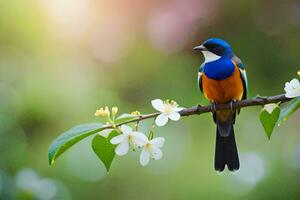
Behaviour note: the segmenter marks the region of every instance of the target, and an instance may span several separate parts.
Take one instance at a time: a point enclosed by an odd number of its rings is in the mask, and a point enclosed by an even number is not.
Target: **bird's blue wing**
[[[243,84],[244,89],[244,93],[242,99],[246,99],[247,98],[248,88],[248,84],[246,71],[244,65],[240,59],[236,56],[235,55],[232,59],[233,63],[236,64],[239,69],[241,76]]]

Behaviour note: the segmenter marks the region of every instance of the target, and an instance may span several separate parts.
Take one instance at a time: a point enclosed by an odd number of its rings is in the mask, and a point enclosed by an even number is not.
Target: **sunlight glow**
[[[92,8],[93,6],[91,0],[75,0],[77,1],[69,0],[40,0],[41,4],[49,18],[58,26],[56,31],[60,31],[65,34],[73,36],[77,36],[87,30],[91,22]]]

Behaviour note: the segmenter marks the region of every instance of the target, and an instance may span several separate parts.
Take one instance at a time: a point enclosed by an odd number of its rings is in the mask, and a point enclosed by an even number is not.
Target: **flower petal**
[[[174,112],[170,114],[169,117],[170,119],[174,121],[178,121],[180,118],[181,117],[179,113],[178,112]]]
[[[162,100],[160,99],[154,99],[156,100],[152,100],[151,103],[154,108],[155,109],[161,112],[163,112],[164,108],[164,104]]]
[[[132,128],[131,127],[126,125],[122,125],[120,128],[122,133],[127,134],[133,133],[132,132]]]
[[[140,164],[143,166],[145,166],[149,163],[150,159],[150,154],[144,147],[140,155]]]
[[[164,126],[168,121],[168,116],[164,114],[160,114],[155,120],[156,125],[159,126]]]
[[[161,159],[163,155],[162,151],[158,148],[154,147],[153,146],[151,153],[154,159],[157,160]]]
[[[298,92],[287,93],[284,95],[288,98],[292,98],[300,96],[300,91]]]
[[[136,145],[141,147],[147,144],[148,143],[148,139],[145,135],[144,133],[138,132],[133,132],[132,135],[134,138],[134,142]]]
[[[164,144],[165,140],[163,137],[158,137],[153,139],[150,141],[150,143],[151,145],[157,148],[162,148]]]
[[[284,89],[286,93],[290,93],[292,90],[292,88],[289,82],[286,82],[285,84],[285,88]]]
[[[125,140],[117,146],[115,150],[115,153],[120,156],[127,154],[129,149],[129,144],[128,140]]]
[[[183,110],[184,109],[186,109],[182,107],[178,107],[174,109],[175,112],[179,112]]]
[[[114,129],[105,129],[103,130],[98,133],[98,134],[103,137],[107,138],[109,135]]]
[[[125,140],[127,136],[123,134],[119,135],[114,137],[110,140],[111,144],[117,144],[121,143]]]
[[[294,78],[294,79],[291,80],[290,83],[293,88],[299,88],[300,87],[300,83],[299,80]]]

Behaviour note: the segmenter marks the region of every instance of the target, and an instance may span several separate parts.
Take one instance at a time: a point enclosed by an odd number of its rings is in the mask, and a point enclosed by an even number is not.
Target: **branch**
[[[292,100],[292,98],[286,98],[284,94],[279,95],[266,97],[264,97],[258,96],[252,99],[247,99],[239,101],[232,103],[232,107],[234,109],[240,109],[240,108],[253,106],[262,105],[273,103],[283,103]],[[189,108],[187,108],[178,113],[182,116],[187,116],[211,112],[213,112],[212,106],[211,105],[207,106],[203,106],[199,105]],[[147,119],[156,117],[160,114],[158,111],[157,113],[153,113],[144,115],[141,115],[136,118],[122,123],[116,124],[117,127],[127,123],[138,122]],[[228,104],[217,104],[215,108],[215,110],[224,110],[231,109],[231,103],[226,103]],[[106,128],[110,128],[113,126],[109,126]]]
[[[281,95],[280,95],[265,97],[258,96],[255,98],[251,99],[247,99],[239,101],[233,103],[232,106],[233,109],[237,109],[245,107],[255,106],[260,105],[264,105],[272,103],[283,103],[292,100],[292,98],[286,98],[284,94]],[[211,106],[193,106],[195,107],[185,109],[180,112],[180,115],[183,116],[187,116],[196,114],[200,114],[204,113],[211,112],[213,111]],[[216,110],[224,110],[231,109],[231,106],[228,102],[227,104],[217,104],[216,106]]]
[[[159,112],[143,115],[131,115],[127,121],[121,122],[115,124],[115,120],[111,120],[109,115],[106,115],[111,123],[104,126],[98,123],[94,124],[90,124],[80,125],[68,130],[61,135],[53,142],[49,148],[48,152],[48,156],[50,165],[54,163],[55,159],[73,145],[83,139],[102,130],[110,128],[114,129],[124,124],[133,123],[137,123],[143,120],[156,117],[162,113]],[[232,103],[223,104],[219,104],[213,107],[211,105],[205,106],[200,105],[184,109],[178,113],[182,116],[187,116],[211,112],[218,110],[239,109],[246,107],[252,106],[263,105],[273,103],[283,103],[292,100],[292,98],[290,99],[286,98],[284,94],[280,95],[267,97],[257,97],[252,99],[248,99]],[[109,140],[105,139],[106,144],[110,144],[111,145],[104,146],[112,151],[98,153],[100,151],[97,146],[93,146],[94,151],[98,156],[104,163],[108,170],[112,160],[107,159],[108,153],[114,151],[113,147],[110,143]],[[109,112],[108,106],[105,109],[101,108],[103,110],[100,112]],[[94,145],[94,141],[96,141],[98,137],[94,137],[92,145]],[[270,135],[268,132],[268,136],[270,139]],[[125,120],[125,118],[122,119]]]

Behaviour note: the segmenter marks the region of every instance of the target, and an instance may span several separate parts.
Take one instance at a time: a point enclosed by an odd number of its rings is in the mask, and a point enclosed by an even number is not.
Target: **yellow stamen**
[[[164,104],[164,113],[169,114],[171,114],[177,106],[173,104],[167,103],[169,104]]]
[[[151,144],[149,143],[148,143],[145,145],[146,149],[150,149],[151,148]]]

